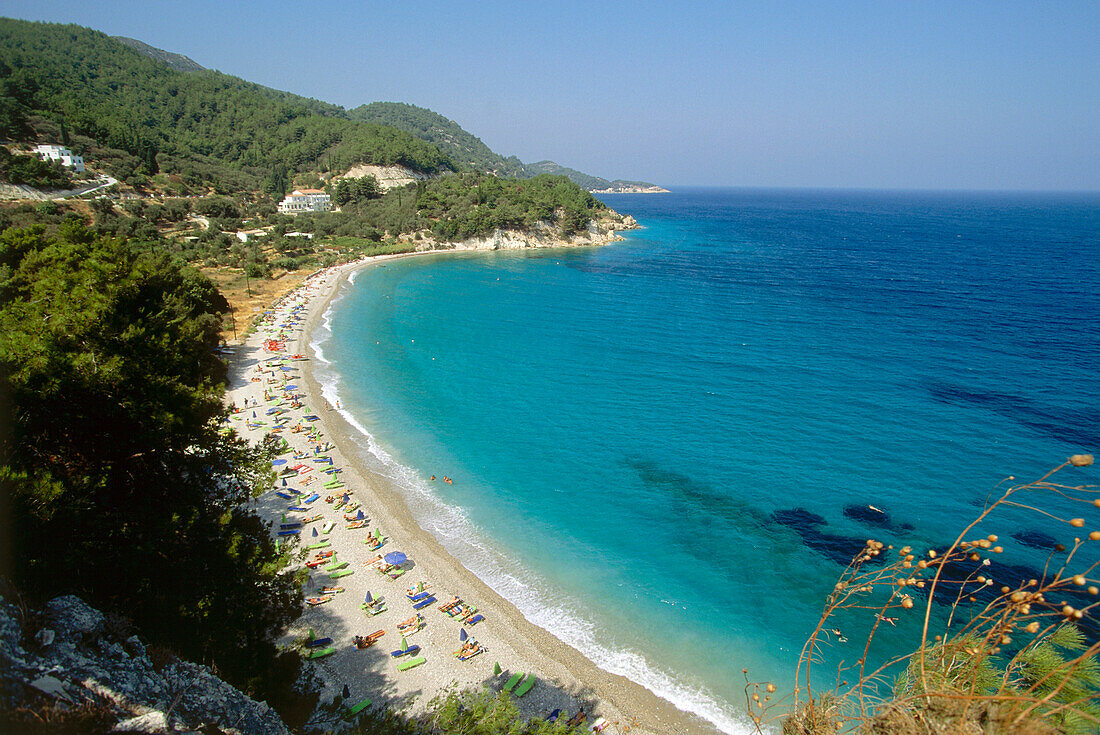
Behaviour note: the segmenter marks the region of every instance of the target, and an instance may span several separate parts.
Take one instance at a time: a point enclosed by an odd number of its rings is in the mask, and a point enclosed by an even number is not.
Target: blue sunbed
[[[484,620],[484,616],[480,614],[476,614],[465,621],[464,620],[464,624],[469,625],[473,625]]]
[[[280,529],[283,530],[293,529],[297,528],[301,528],[303,524],[300,522],[292,522],[288,523],[284,523],[280,524]]]
[[[426,599],[420,601],[414,604],[413,607],[414,610],[418,610],[436,602],[436,597],[431,596]]]
[[[290,500],[292,499],[292,495],[282,492],[277,491],[275,494],[279,497],[284,499],[286,500]]]
[[[277,536],[283,536],[298,535],[301,533],[301,529],[296,529],[292,530],[281,530],[277,532]]]
[[[323,638],[319,638],[314,640],[307,645],[310,647],[322,647],[331,644],[334,640],[330,637],[325,637]]]
[[[290,506],[287,511],[298,512],[308,512],[309,509],[304,507],[298,506]]]
[[[391,657],[396,658],[403,656],[412,654],[418,652],[420,649],[419,645],[411,645],[408,649],[404,650],[396,650],[391,652]]]
[[[410,596],[407,595],[409,600],[414,603],[422,600],[426,598],[431,596],[432,593],[424,591]]]
[[[308,505],[314,502],[320,498],[319,494],[314,493],[314,494],[305,499],[303,503]]]

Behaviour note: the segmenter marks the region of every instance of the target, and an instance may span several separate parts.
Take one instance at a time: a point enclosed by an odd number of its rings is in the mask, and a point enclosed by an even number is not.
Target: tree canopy
[[[41,596],[74,592],[131,618],[153,641],[196,660],[214,660],[228,678],[246,689],[268,692],[293,665],[279,658],[269,640],[299,612],[297,583],[283,570],[267,525],[241,506],[271,469],[264,451],[219,430],[226,366],[214,352],[226,302],[207,278],[158,251],[141,250],[120,239],[97,235],[76,219],[67,219],[52,234],[40,225],[0,233],[0,396],[3,400],[0,477],[9,507],[2,517],[11,575],[22,589]]]

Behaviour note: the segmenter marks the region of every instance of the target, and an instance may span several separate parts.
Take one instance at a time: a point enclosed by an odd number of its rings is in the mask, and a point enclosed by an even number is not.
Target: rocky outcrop
[[[138,636],[119,637],[103,614],[72,595],[53,599],[44,610],[28,614],[0,597],[0,706],[10,712],[23,708],[51,713],[53,717],[63,717],[66,713],[95,711],[114,724],[109,729],[115,732],[211,732],[282,735],[290,734],[280,717],[265,703],[256,702],[216,676],[208,667],[173,659],[153,663]]]
[[[401,166],[382,166],[362,164],[353,167],[346,173],[333,177],[334,181],[346,178],[359,178],[370,175],[375,177],[383,191],[387,190],[430,178],[429,176]]]
[[[429,230],[403,237],[405,241],[415,242],[419,250],[459,250],[482,251],[564,247],[598,246],[625,239],[617,232],[641,227],[631,215],[624,216],[612,210],[607,210],[598,218],[590,221],[586,229],[566,236],[559,227],[547,222],[541,222],[526,230],[497,229],[487,235],[456,242],[440,242],[433,237]]]

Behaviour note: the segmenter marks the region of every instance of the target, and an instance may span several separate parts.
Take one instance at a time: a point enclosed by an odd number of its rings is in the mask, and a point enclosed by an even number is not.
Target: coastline
[[[441,253],[435,250],[377,257],[334,268],[310,278],[297,294],[309,294],[300,330],[286,341],[286,353],[307,355],[310,359],[292,363],[302,374],[293,378],[319,419],[315,424],[336,447],[326,452],[343,471],[340,476],[369,515],[372,526],[381,527],[390,539],[382,551],[403,550],[412,562],[410,572],[395,582],[360,565],[375,554],[359,543],[364,531],[345,531],[341,522],[331,534],[332,547],[357,573],[345,579],[347,591],[326,605],[308,608],[285,637],[285,644],[304,635],[311,628],[336,640],[337,653],[315,664],[316,673],[326,682],[322,700],[330,700],[348,683],[354,700],[367,696],[375,702],[413,713],[423,711],[430,700],[454,684],[461,688],[482,685],[498,687],[506,678],[492,676],[494,661],[506,671],[535,673],[539,682],[527,697],[515,700],[525,717],[547,716],[555,707],[570,715],[583,707],[591,718],[599,715],[613,723],[608,732],[665,733],[714,733],[718,730],[703,719],[683,711],[631,680],[605,671],[547,631],[528,621],[518,609],[468,570],[429,533],[419,527],[395,484],[365,467],[356,438],[362,434],[325,400],[309,365],[316,358],[310,345],[311,334],[352,273],[390,259]],[[464,663],[447,654],[458,647],[458,624],[432,607],[421,611],[429,625],[409,641],[420,645],[429,663],[401,674],[385,652],[399,646],[396,623],[412,613],[402,596],[405,588],[421,580],[429,582],[441,605],[455,594],[477,606],[487,619],[467,632],[484,646],[487,652]],[[228,399],[239,405],[260,391],[250,372],[269,355],[262,348],[263,335],[255,331],[239,347],[233,361]],[[256,500],[256,509],[267,520],[277,523],[287,504],[268,492]],[[365,590],[385,597],[390,610],[370,618],[358,608]],[[352,636],[367,634],[378,629],[388,630],[378,648],[359,651],[350,645]],[[251,430],[238,426],[240,433],[253,441],[261,439],[267,428]],[[310,508],[340,522],[341,516],[320,502]],[[296,449],[305,447],[301,434],[283,434]],[[324,583],[326,575],[313,573],[310,582],[314,587]],[[300,298],[293,293],[281,301],[284,307]],[[448,252],[466,252],[476,248],[458,248]]]

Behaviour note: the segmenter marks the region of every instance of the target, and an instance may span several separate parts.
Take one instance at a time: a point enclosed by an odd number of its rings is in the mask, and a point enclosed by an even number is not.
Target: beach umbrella
[[[403,563],[407,560],[407,556],[401,552],[390,552],[384,556],[384,560],[389,564],[394,565],[399,565]]]
[[[287,486],[286,478],[282,478],[281,483],[283,488]]]
[[[312,530],[312,535],[313,537],[317,537],[318,535],[318,531],[316,527],[315,526]]]
[[[422,580],[417,583],[416,588],[417,593],[423,592],[424,590],[425,584]]]
[[[356,519],[357,520],[363,520],[364,518],[364,514],[362,510],[363,509],[359,509]]]
[[[347,684],[345,684],[343,688],[342,695],[345,699],[349,698],[350,696],[350,692],[349,688]]]
[[[460,642],[467,642],[468,636],[465,628],[460,629],[459,638]]]
[[[499,662],[494,662],[493,675],[498,677],[502,673],[502,669]]]
[[[285,513],[283,514],[282,515],[282,523],[286,523],[287,521],[287,517]]]
[[[408,644],[406,639],[403,635],[400,642],[400,646],[401,646],[400,650],[405,651],[409,650],[408,649]]]
[[[308,639],[311,643],[316,638],[314,630],[310,627],[308,634]]]
[[[373,598],[371,593],[369,590],[366,592],[365,599],[365,603],[369,605],[373,602]]]
[[[257,418],[257,415],[255,409],[252,413],[252,418]]]
[[[346,504],[350,499],[350,495],[346,492],[343,496],[343,500]]]
[[[380,528],[381,527],[376,527],[374,531],[374,535],[376,540],[381,541],[382,539],[382,534]]]

